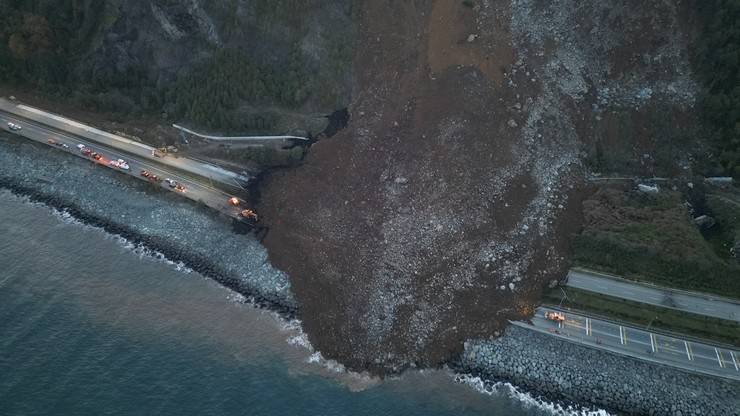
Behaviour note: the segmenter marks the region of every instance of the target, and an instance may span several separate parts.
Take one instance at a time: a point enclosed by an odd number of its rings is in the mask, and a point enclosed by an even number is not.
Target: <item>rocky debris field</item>
[[[676,2],[484,0],[471,3],[440,0],[425,2],[365,2],[356,8],[360,42],[355,60],[357,84],[347,129],[314,145],[300,168],[275,174],[265,184],[260,210],[270,230],[265,240],[272,263],[290,275],[308,335],[317,349],[355,369],[385,373],[416,365],[436,366],[460,352],[465,339],[490,336],[507,325],[507,320],[526,318],[537,304],[543,288],[566,274],[569,236],[579,231],[582,198],[589,192],[583,180],[587,166],[583,162],[594,147],[604,151],[612,141],[629,155],[661,146],[654,137],[672,138],[653,131],[651,114],[660,112],[662,120],[688,119],[696,88],[688,66],[687,36],[682,29],[685,4]],[[634,142],[618,141],[629,132]]]
[[[268,306],[290,317],[294,315],[296,306],[287,276],[269,265],[266,251],[252,234],[236,233],[230,219],[219,217],[213,211],[172,194],[154,188],[149,184],[120,174],[76,157],[21,138],[0,136],[0,187],[7,188],[64,211],[89,224],[99,226],[132,242],[162,253],[171,261],[180,262],[245,296],[259,305]]]
[[[670,368],[639,361],[614,354],[585,347],[519,327],[509,327],[501,338],[492,341],[484,340],[466,342],[464,352],[458,365],[460,370],[472,373],[491,381],[507,381],[543,395],[549,399],[560,400],[582,404],[590,403],[600,407],[632,414],[684,416],[695,415],[740,415],[740,383],[722,379],[695,375]]]

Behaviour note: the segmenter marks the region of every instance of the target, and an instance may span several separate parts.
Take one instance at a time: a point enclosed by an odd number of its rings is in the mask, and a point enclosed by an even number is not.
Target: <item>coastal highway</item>
[[[109,168],[151,183],[155,186],[172,191],[191,200],[202,202],[206,205],[232,218],[239,218],[240,208],[229,204],[230,194],[173,171],[164,166],[100,144],[90,140],[55,130],[39,124],[4,113],[0,111],[0,129],[4,130],[44,144],[58,151],[64,151],[85,159],[103,168]],[[165,182],[155,183],[139,175],[142,170],[146,170],[162,179],[169,178],[182,184],[185,188],[182,192],[171,189]],[[98,161],[83,155],[77,147],[79,143],[102,155],[102,159]],[[130,167],[128,171],[108,166],[108,160],[124,159]],[[22,126],[21,131],[11,131],[8,126],[8,121]],[[57,144],[48,144],[49,139],[54,140]],[[244,206],[244,201],[240,199],[240,206]],[[66,148],[61,145],[66,144]]]
[[[0,97],[0,113],[4,117],[14,117],[22,121],[33,122],[37,125],[46,126],[55,130],[88,140],[137,157],[141,160],[153,159],[152,153],[154,148],[139,142],[106,132],[64,117],[6,99]],[[156,163],[206,178],[211,181],[232,187],[242,189],[244,184],[250,179],[246,176],[206,163],[188,158],[169,155],[158,159]]]
[[[566,339],[572,342],[617,353],[652,362],[675,367],[693,372],[740,380],[740,351],[722,346],[681,339],[677,337],[651,332],[609,321],[594,318],[583,314],[566,311],[553,307],[539,307],[530,323],[511,322],[517,326],[546,333]],[[548,311],[564,312],[566,320],[560,323],[546,319],[544,314]]]
[[[691,313],[740,322],[740,303],[736,301],[706,294],[682,291],[678,290],[629,281],[616,277],[580,270],[569,270],[566,286],[647,304],[669,308]]]

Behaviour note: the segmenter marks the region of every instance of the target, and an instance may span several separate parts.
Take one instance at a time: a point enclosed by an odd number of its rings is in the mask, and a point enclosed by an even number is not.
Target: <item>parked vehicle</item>
[[[544,313],[546,320],[549,320],[560,323],[565,321],[565,315],[560,312],[548,311]]]
[[[151,173],[146,170],[141,170],[140,175],[141,176],[145,178],[150,178],[152,176]]]
[[[93,152],[91,155],[92,158],[96,160],[98,160],[102,159],[102,156],[96,152]]]
[[[233,205],[234,206],[238,206],[240,203],[239,199],[235,197],[231,197],[229,200],[229,204]]]
[[[15,131],[21,130],[23,128],[19,125],[11,122],[8,122],[7,125],[10,130]]]
[[[88,148],[82,148],[81,151],[82,154],[86,156],[90,156],[92,154],[92,150]]]
[[[112,160],[109,162],[109,166],[117,168],[124,170],[129,170],[129,165],[122,159],[118,159],[116,160]]]
[[[51,145],[57,145],[58,143],[53,139],[49,138],[48,140],[47,138],[47,143]]]

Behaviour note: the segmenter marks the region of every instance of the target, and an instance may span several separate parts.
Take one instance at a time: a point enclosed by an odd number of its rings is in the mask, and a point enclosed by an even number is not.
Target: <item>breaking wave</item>
[[[553,415],[562,416],[607,416],[611,414],[605,410],[566,405],[548,401],[533,395],[509,383],[485,381],[479,377],[458,373],[453,376],[455,382],[464,384],[483,394],[490,395],[503,395],[522,403],[526,407],[535,408]],[[188,274],[194,271],[182,262],[176,262],[169,259],[161,252],[150,248],[141,243],[135,243],[120,235],[108,232],[104,228],[87,223],[75,216],[66,209],[58,209],[43,202],[34,201],[26,195],[19,194],[0,188],[0,192],[9,192],[25,203],[47,209],[62,223],[84,227],[102,233],[106,238],[113,239],[123,248],[137,255],[142,259],[147,259],[167,264],[177,270]],[[297,319],[286,319],[278,313],[274,313],[280,323],[282,331],[288,334],[286,341],[289,345],[304,349],[309,353],[305,363],[317,365],[336,375],[345,375],[357,378],[363,378],[367,376],[347,370],[344,365],[334,360],[327,359],[311,345],[307,335],[303,330],[301,321]],[[251,304],[251,298],[229,289],[228,299],[234,302],[244,304]]]
[[[95,226],[84,222],[65,209],[59,209],[47,205],[41,202],[32,202],[27,197],[23,197],[24,202],[38,206],[41,206],[51,210],[53,216],[57,218],[66,224],[81,226],[102,233],[108,239],[113,239],[123,248],[133,253],[138,255],[140,259],[148,259],[157,261],[172,266],[175,270],[186,273],[192,273],[193,270],[180,261],[176,262],[167,258],[165,254],[150,248],[141,243],[135,243],[130,241],[121,235],[110,233],[101,227]]]
[[[507,382],[492,382],[481,379],[480,377],[456,373],[454,377],[455,382],[467,385],[479,392],[488,395],[505,395],[522,403],[527,407],[536,408],[554,415],[561,416],[610,416],[611,414],[605,410],[582,407],[571,405],[564,405],[539,398]]]

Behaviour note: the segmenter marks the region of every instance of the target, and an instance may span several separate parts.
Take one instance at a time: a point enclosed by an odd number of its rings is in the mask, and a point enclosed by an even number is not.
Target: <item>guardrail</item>
[[[283,136],[216,136],[199,133],[179,125],[173,123],[172,127],[195,136],[209,140],[226,141],[253,141],[276,140],[299,140],[308,141],[311,139],[305,137],[285,135]]]

